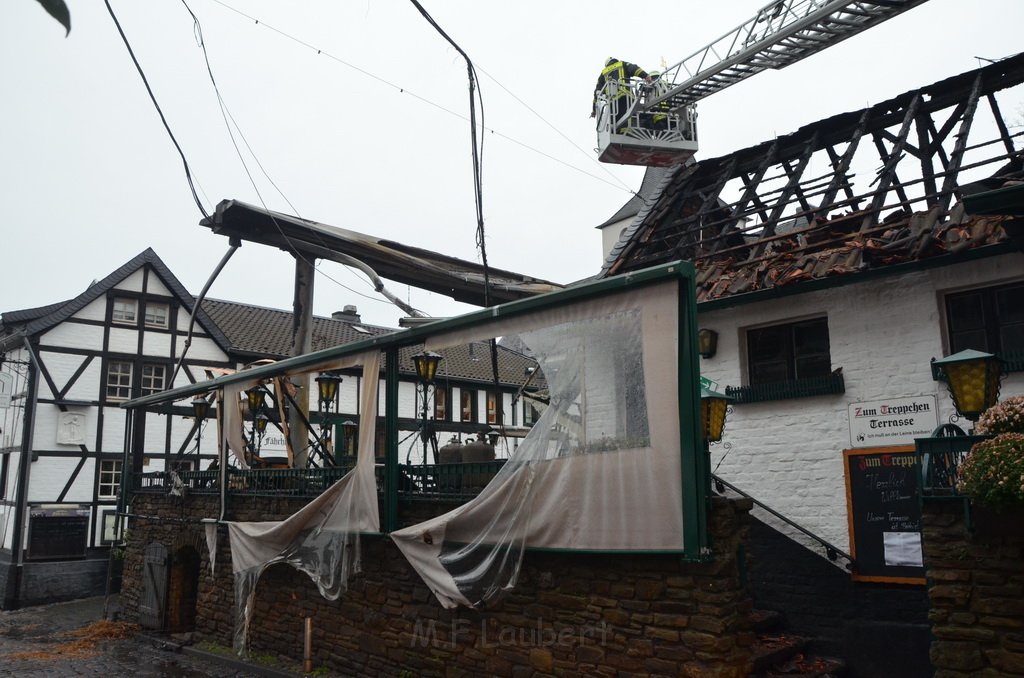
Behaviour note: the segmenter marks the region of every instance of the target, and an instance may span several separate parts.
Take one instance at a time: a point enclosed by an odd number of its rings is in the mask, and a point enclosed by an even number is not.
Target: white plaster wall
[[[147,295],[173,296],[173,293],[167,288],[157,274],[152,274],[148,276],[147,287]],[[117,288],[122,288],[119,284]],[[139,273],[143,272],[140,268]]]
[[[622,232],[631,222],[632,218],[616,221],[601,228],[602,248],[602,263],[607,257],[612,248],[618,241]]]
[[[40,343],[46,346],[86,349],[95,350],[102,345],[103,337],[103,327],[95,325],[90,325],[75,323],[63,322],[41,334]]]
[[[167,451],[166,438],[166,430],[168,415],[152,413],[154,412],[146,413],[145,423],[144,454],[148,456],[155,456],[159,454],[163,454]],[[182,425],[186,425],[185,422],[179,419]]]
[[[136,355],[138,352],[138,331],[133,329],[128,329],[117,327],[111,327],[109,335],[109,344],[108,351],[115,353],[120,353]],[[89,347],[95,349],[103,345],[100,339],[98,342],[90,344]]]
[[[0,548],[11,549],[12,541],[13,520],[15,509],[13,506],[0,506]]]
[[[99,357],[94,357],[90,363],[76,380],[65,397],[70,400],[90,401],[95,402],[100,398],[103,386],[105,382],[105,376],[102,371],[103,363]],[[80,363],[81,356],[69,356],[65,359],[69,362],[79,358],[79,363],[74,364],[76,369]],[[52,359],[47,359],[46,363],[49,369]]]
[[[41,457],[32,464],[28,496],[29,502],[55,502],[79,462],[79,457]],[[91,501],[91,490],[93,478],[90,466],[91,462],[87,461],[75,483],[74,487],[75,491],[82,498],[71,498],[70,493],[67,501]],[[83,496],[82,485],[86,488]]]
[[[102,452],[113,453],[122,453],[124,448],[125,425],[126,415],[125,411],[118,407],[112,406],[107,406],[103,412],[103,427],[102,431],[103,435]],[[147,415],[147,428],[150,419]]]
[[[211,338],[194,336],[186,357],[190,361],[196,361],[223,362],[227,361],[228,357]],[[179,358],[184,346],[185,336],[179,336],[175,348],[175,357]],[[194,372],[196,368],[192,368]],[[163,354],[166,355],[167,351]]]
[[[715,358],[700,360],[702,375],[717,381],[721,389],[745,383],[745,329],[828,314],[832,368],[843,367],[846,393],[734,406],[727,420],[724,445],[711,446],[711,467],[723,478],[843,549],[849,547],[842,450],[851,448],[847,407],[850,403],[896,397],[924,395],[937,395],[939,424],[955,412],[944,384],[932,380],[929,360],[946,355],[941,292],[1002,282],[1023,271],[1022,255],[1007,256],[903,275],[700,314],[699,325],[719,331],[719,347]],[[1003,382],[1002,397],[1024,392],[1024,374],[1014,373]]]
[[[78,444],[70,445],[57,443],[57,435],[61,410],[57,406],[52,404],[39,402],[37,406],[32,444],[34,450],[51,450],[74,451],[79,449]],[[84,416],[84,443],[90,451],[94,447],[96,431],[96,415],[95,408],[76,408],[67,410]]]
[[[46,381],[40,378],[39,398],[55,398],[59,392],[68,382],[87,357],[81,355],[48,351],[40,351],[38,355],[39,359],[45,367],[55,385],[57,392],[52,392]],[[72,388],[75,392],[83,394],[82,400],[96,400],[98,396],[98,390],[94,389],[87,393],[87,387],[78,384],[78,388]],[[79,399],[69,393],[66,397],[70,399]],[[93,363],[99,364],[98,360],[94,359]]]
[[[22,348],[8,352],[6,361],[0,366],[0,370],[11,377],[11,402],[9,407],[0,409],[0,447],[11,447],[20,446],[22,440],[25,404],[28,399],[26,392],[28,385],[27,375],[28,367],[19,363],[28,362],[28,355]]]
[[[105,317],[107,304],[107,300],[105,296],[101,296],[91,302],[71,316],[77,319],[82,319],[98,321],[105,321]]]
[[[143,288],[144,275],[145,271],[144,267],[141,267],[133,272],[120,282],[115,285],[115,289],[137,292],[142,292]]]
[[[143,356],[155,356],[166,357],[171,355],[171,335],[167,333],[146,331],[143,337]]]

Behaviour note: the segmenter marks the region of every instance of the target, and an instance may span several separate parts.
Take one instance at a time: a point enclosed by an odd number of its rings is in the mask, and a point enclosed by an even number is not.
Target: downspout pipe
[[[4,602],[4,609],[15,609],[20,607],[24,563],[25,535],[28,513],[28,489],[31,473],[31,458],[34,436],[34,423],[38,400],[38,381],[40,368],[38,359],[27,336],[23,336],[23,345],[29,356],[31,367],[29,372],[27,388],[29,396],[29,401],[24,414],[21,450],[19,457],[14,533],[12,538],[13,578],[8,584]]]

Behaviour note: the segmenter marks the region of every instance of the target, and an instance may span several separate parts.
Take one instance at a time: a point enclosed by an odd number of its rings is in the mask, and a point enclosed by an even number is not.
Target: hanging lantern
[[[438,365],[442,357],[440,354],[430,351],[424,351],[411,356],[416,369],[416,373],[419,380],[424,383],[432,383],[435,377]]]
[[[727,409],[732,398],[701,386],[701,424],[703,436],[708,442],[718,442],[722,440]]]
[[[968,349],[939,360],[933,360],[933,365],[941,368],[945,374],[947,383],[954,406],[959,414],[972,422],[976,422],[982,413],[998,401],[1002,368],[1001,361],[996,355]]]

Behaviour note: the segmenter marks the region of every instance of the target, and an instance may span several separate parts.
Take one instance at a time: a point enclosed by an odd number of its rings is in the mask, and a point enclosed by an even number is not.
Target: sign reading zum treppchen
[[[854,448],[900,445],[913,445],[915,438],[926,437],[939,425],[935,395],[925,395],[849,404],[849,420],[851,444]]]

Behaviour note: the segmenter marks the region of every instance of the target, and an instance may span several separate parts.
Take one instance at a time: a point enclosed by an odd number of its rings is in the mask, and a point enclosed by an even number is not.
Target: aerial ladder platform
[[[611,99],[622,95],[621,83],[610,79],[598,93],[597,127],[599,160],[610,163],[653,166],[669,166],[686,160],[698,150],[696,105],[699,100],[767,69],[781,69],[862,32],[923,3],[928,0],[879,0],[869,1],[831,0],[775,0],[762,7],[752,18],[664,71],[651,84],[643,83],[627,88],[628,107],[610,106]],[[616,120],[616,108],[624,113]]]

